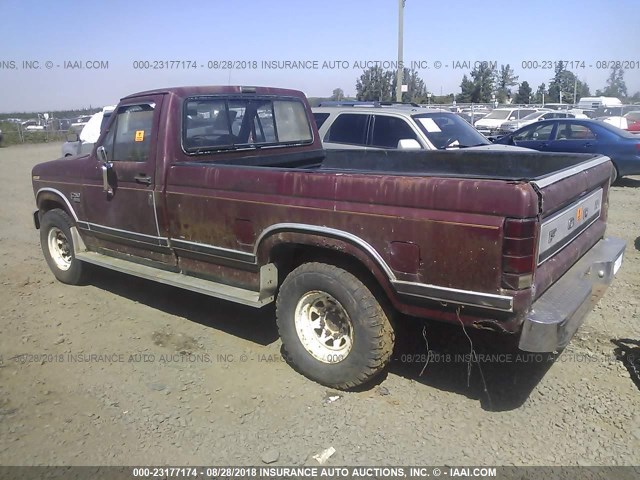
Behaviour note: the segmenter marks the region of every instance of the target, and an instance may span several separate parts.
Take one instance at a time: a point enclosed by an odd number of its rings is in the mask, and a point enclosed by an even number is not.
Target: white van
[[[621,106],[622,104],[621,100],[615,97],[610,97],[600,96],[598,97],[583,97],[580,99],[576,108],[584,110],[595,110],[602,107],[610,107]]]

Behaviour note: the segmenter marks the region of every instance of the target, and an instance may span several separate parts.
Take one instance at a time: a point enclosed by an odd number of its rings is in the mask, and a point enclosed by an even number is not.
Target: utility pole
[[[403,69],[404,69],[403,62],[403,16],[404,10],[405,0],[398,0],[398,60],[397,77],[396,100],[398,102],[402,102]]]

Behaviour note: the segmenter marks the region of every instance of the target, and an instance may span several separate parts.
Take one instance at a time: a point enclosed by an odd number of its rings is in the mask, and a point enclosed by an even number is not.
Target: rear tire
[[[335,266],[321,263],[307,263],[293,270],[283,282],[276,302],[278,328],[288,362],[304,375],[320,384],[339,389],[349,389],[369,382],[383,370],[390,360],[395,342],[394,332],[388,317],[378,301],[367,287],[349,272]]]
[[[77,285],[82,283],[86,275],[86,266],[79,260],[75,258],[73,241],[71,233],[71,227],[74,226],[74,222],[64,210],[58,209],[54,209],[47,212],[42,216],[40,230],[40,237],[43,253],[49,267],[57,279],[62,282],[68,284]]]

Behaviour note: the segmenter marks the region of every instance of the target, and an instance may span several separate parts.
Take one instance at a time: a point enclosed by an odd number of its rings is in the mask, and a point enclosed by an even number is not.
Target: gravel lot
[[[474,464],[525,465],[640,465],[640,385],[616,354],[616,341],[627,338],[640,359],[640,177],[624,179],[611,193],[608,234],[627,240],[626,258],[616,280],[565,351],[555,362],[539,358],[524,362],[513,353],[507,358],[506,342],[495,334],[473,333],[470,338],[485,361],[468,371],[464,355],[469,352],[469,342],[460,329],[407,319],[407,329],[389,372],[376,384],[355,393],[333,392],[302,377],[282,361],[272,307],[259,311],[107,271],[96,270],[89,285],[74,288],[57,282],[46,266],[31,219],[34,202],[29,173],[33,164],[57,157],[60,143],[0,148],[0,258],[2,273],[0,296],[0,465],[127,465],[146,464],[209,465],[318,465],[313,456],[332,446],[336,450],[326,465],[455,465]],[[434,354],[424,371],[424,333]]]

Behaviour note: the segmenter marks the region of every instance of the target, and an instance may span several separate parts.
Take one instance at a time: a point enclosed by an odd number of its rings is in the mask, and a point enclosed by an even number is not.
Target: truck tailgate
[[[607,157],[597,157],[587,162],[531,182],[540,194],[540,227],[538,239],[537,264],[534,281],[534,300],[538,297],[603,237],[605,232],[610,178],[612,173],[610,162],[606,161]]]

